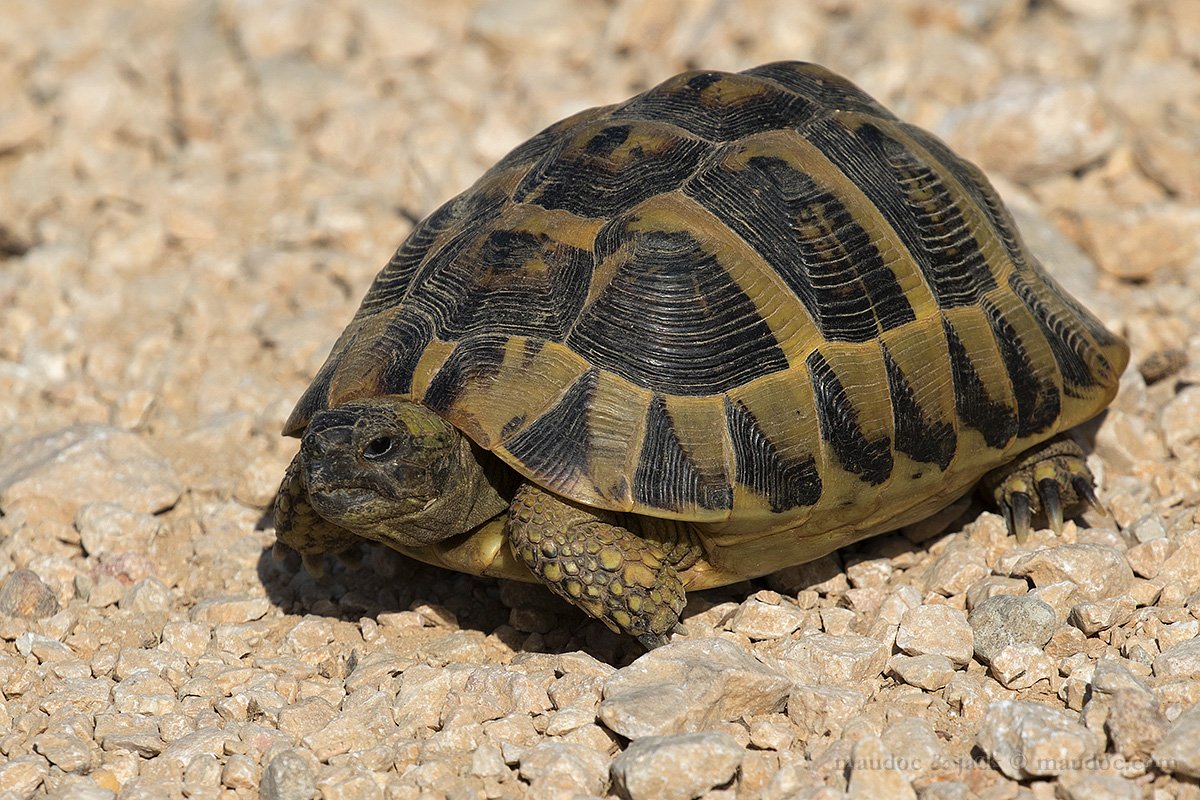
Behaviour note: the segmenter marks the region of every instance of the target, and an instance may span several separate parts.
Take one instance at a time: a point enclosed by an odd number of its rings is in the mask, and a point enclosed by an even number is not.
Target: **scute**
[[[984,175],[930,134],[900,121],[852,83],[816,65],[781,61],[737,73],[692,70],[619,104],[586,110],[550,126],[511,152],[469,189],[417,224],[378,277],[284,428],[297,435],[317,410],[379,394],[397,394],[428,406],[531,480],[575,501],[605,508],[701,522],[716,545],[735,551],[728,564],[791,563],[814,545],[773,534],[796,526],[839,546],[948,498],[1020,451],[1094,415],[1110,401],[1129,356],[1125,345],[1045,275]]]

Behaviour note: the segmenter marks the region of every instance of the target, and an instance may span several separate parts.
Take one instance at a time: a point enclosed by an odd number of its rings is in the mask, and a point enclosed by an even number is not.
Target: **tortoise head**
[[[463,516],[471,510],[464,507],[464,494],[469,502],[474,475],[480,471],[469,441],[447,422],[426,408],[398,398],[384,396],[346,404],[314,414],[302,436],[301,459],[308,500],[316,512],[327,521],[367,538],[401,546],[423,546],[462,532]]]

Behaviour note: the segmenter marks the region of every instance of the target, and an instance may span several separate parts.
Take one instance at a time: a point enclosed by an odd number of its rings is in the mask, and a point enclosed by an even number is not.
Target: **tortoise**
[[[739,72],[687,71],[621,103],[582,111],[547,128],[509,153],[469,188],[417,224],[378,276],[284,427],[302,443],[283,480],[274,508],[278,541],[300,552],[309,567],[365,538],[454,571],[541,583],[614,631],[632,634],[649,649],[667,641],[691,590],[732,583],[818,558],[844,545],[930,517],[981,484],[1020,538],[1038,517],[1058,531],[1066,509],[1097,501],[1082,450],[1062,432],[1097,415],[1114,398],[1128,348],[1044,272],[985,176],[932,134],[900,120],[852,83],[816,64],[779,61]]]

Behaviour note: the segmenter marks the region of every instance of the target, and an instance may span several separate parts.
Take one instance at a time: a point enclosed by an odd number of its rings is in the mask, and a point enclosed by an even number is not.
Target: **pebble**
[[[1057,619],[1053,608],[1044,602],[1029,596],[996,595],[983,600],[975,606],[967,619],[973,633],[973,653],[982,663],[987,664],[1008,645],[1025,644],[1040,648],[1048,643],[1057,625]]]
[[[691,800],[716,787],[729,783],[739,768],[745,752],[732,737],[722,732],[706,732],[646,737],[635,741],[613,760],[611,768],[613,787],[619,795],[627,800]]]
[[[58,613],[60,606],[57,596],[53,590],[48,587],[36,573],[27,569],[18,569],[11,572],[0,581],[0,614],[27,619],[44,619]]]
[[[1090,635],[1122,625],[1132,619],[1136,605],[1135,601],[1127,594],[1117,597],[1107,598],[1098,602],[1080,603],[1072,606],[1068,616],[1068,622],[1081,630],[1085,634]]]
[[[1157,697],[1145,690],[1122,688],[1111,693],[1104,724],[1116,752],[1131,760],[1145,760],[1166,733],[1169,724],[1160,712]]]
[[[214,625],[226,623],[246,623],[264,617],[270,608],[270,601],[264,597],[227,595],[203,599],[193,607],[190,615],[193,622],[206,623]]]
[[[1090,773],[1085,771],[1077,771],[1061,775],[1055,785],[1056,796],[1062,800],[1141,800],[1144,796],[1142,789],[1137,783],[1117,776]]]
[[[1122,553],[1112,548],[1101,545],[1079,543],[1059,545],[1034,551],[1018,560],[1012,568],[1012,575],[1030,578],[1037,587],[1041,588],[1054,583],[1067,582],[1074,586],[1077,601],[1095,601],[1126,594],[1132,586],[1133,574]]]
[[[33,797],[37,789],[41,786],[49,771],[49,765],[44,757],[30,754],[13,757],[0,764],[0,794],[9,794],[19,798]]]
[[[855,634],[835,635],[819,632],[807,632],[782,651],[781,666],[798,682],[814,682],[824,684],[853,685],[872,680],[881,674],[888,662],[889,647],[876,639]]]
[[[951,111],[935,131],[963,155],[979,164],[986,170],[994,170],[1023,183],[1071,172],[1099,160],[1117,144],[1119,127],[1092,83],[1041,81],[1015,76],[1002,82],[988,97]]]
[[[1164,587],[1175,587],[1187,596],[1200,591],[1200,529],[1194,529],[1174,538],[1174,547],[1166,557],[1165,562],[1155,577],[1155,582]]]
[[[997,765],[1002,772],[1014,781],[1057,775],[1079,769],[1082,763],[1103,751],[1104,740],[1078,722],[1074,715],[1039,703],[1019,700],[1004,700],[991,703],[976,735],[976,743]]]
[[[312,800],[316,794],[316,783],[315,778],[307,760],[294,750],[282,750],[271,758],[263,772],[259,788],[261,800]]]
[[[1177,718],[1154,748],[1152,754],[1156,766],[1165,772],[1182,775],[1195,779],[1200,777],[1200,747],[1196,747],[1200,739],[1200,706],[1194,706],[1184,712]]]
[[[858,688],[821,685],[797,685],[787,699],[787,716],[795,723],[816,736],[820,736],[840,731],[845,724],[859,714],[868,700],[868,693]]]
[[[752,598],[741,604],[726,626],[728,630],[745,636],[753,641],[759,640],[784,638],[800,628],[812,626],[812,615],[791,605],[764,602],[758,599]]]
[[[139,435],[117,429],[99,426],[78,425],[16,444],[8,449],[0,463],[0,508],[6,509],[34,498],[44,498],[70,505],[72,519],[78,509],[90,503],[113,503],[131,511],[152,514],[170,508],[177,502],[183,491],[171,465],[151,449]]]
[[[963,611],[945,605],[922,605],[905,612],[896,634],[896,646],[909,655],[940,655],[946,657],[956,666],[963,666],[971,660],[973,649],[973,632]]]
[[[930,691],[935,691],[946,686],[955,673],[955,666],[945,655],[931,654],[912,656],[897,654],[888,661],[888,670],[904,683]]]
[[[83,505],[75,516],[74,525],[79,532],[81,545],[88,556],[96,556],[107,553],[131,552],[143,552],[149,549],[160,528],[159,519],[148,513],[135,513],[116,503],[100,502]]]
[[[1160,654],[1153,660],[1153,672],[1156,678],[1171,679],[1195,679],[1200,678],[1200,637],[1182,642],[1171,647]]]
[[[1055,662],[1038,647],[1030,644],[1015,643],[1007,645],[994,655],[989,664],[990,672],[1003,687],[1010,689],[1029,689],[1042,680],[1049,681],[1057,672]]]
[[[855,742],[849,766],[849,775],[847,793],[848,800],[873,800],[886,797],[897,800],[916,799],[917,795],[910,781],[894,764],[905,762],[889,751],[880,738],[869,736]]]
[[[735,720],[748,715],[767,713],[782,709],[792,685],[790,680],[757,660],[738,646],[722,639],[702,639],[693,641],[674,642],[650,652],[608,678],[604,686],[598,717],[608,728],[629,739],[703,730],[718,722]]]
[[[581,745],[551,741],[546,741],[527,750],[520,758],[519,768],[521,777],[530,782],[532,790],[539,790],[539,784],[581,794],[600,795],[608,785],[609,775],[609,760],[606,754]]]

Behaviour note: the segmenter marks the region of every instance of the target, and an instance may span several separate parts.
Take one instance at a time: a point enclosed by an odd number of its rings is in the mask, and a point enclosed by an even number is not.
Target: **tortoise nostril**
[[[320,430],[311,430],[302,438],[302,448],[315,455],[324,455],[332,449],[349,445],[352,439],[352,429],[345,427],[333,427]]]

